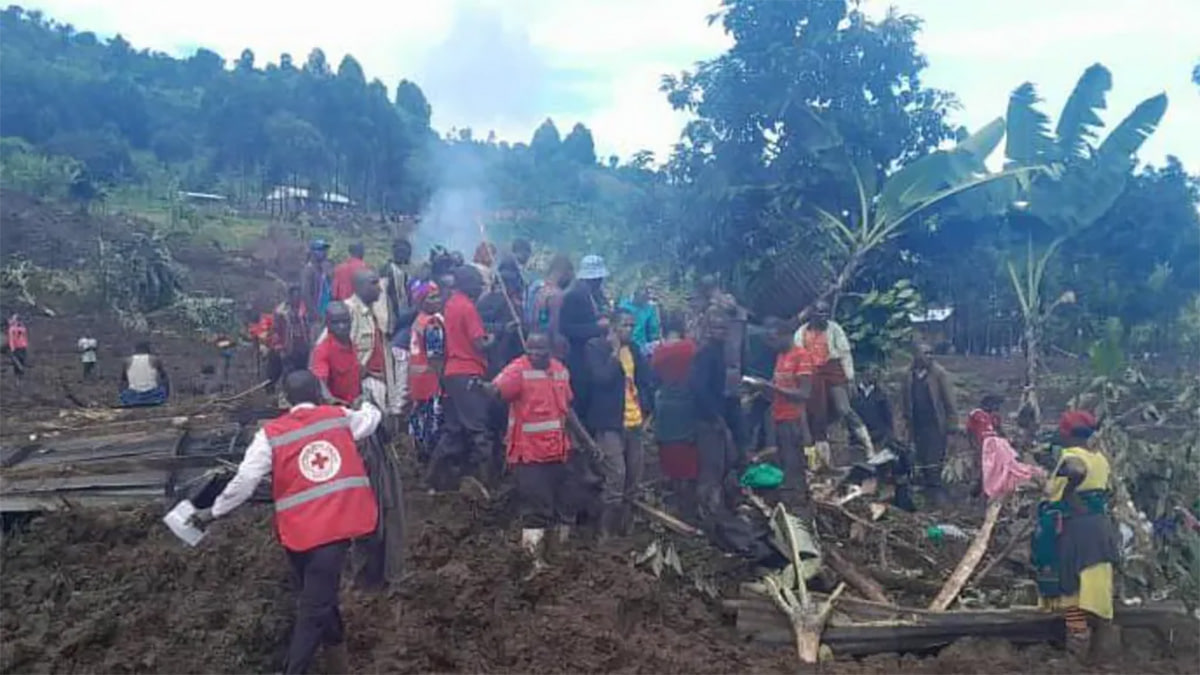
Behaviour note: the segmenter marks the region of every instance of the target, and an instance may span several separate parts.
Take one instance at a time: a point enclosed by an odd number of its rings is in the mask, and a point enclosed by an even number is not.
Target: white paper
[[[205,536],[207,532],[188,523],[188,520],[197,510],[189,500],[182,500],[169,512],[164,516],[163,521],[177,537],[189,546],[196,546]]]

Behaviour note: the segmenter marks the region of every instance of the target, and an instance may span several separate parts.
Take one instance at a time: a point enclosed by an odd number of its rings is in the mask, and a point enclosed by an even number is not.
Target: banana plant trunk
[[[1022,407],[1028,406],[1033,415],[1031,428],[1036,429],[1041,420],[1038,396],[1038,375],[1040,360],[1040,346],[1038,324],[1037,317],[1030,316],[1025,319],[1024,335],[1026,368],[1025,385],[1022,396]]]

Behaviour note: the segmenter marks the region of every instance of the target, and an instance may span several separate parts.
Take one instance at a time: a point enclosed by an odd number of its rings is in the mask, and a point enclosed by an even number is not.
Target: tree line
[[[876,21],[845,0],[800,0],[768,3],[724,0],[713,17],[734,39],[728,51],[685,72],[664,76],[661,89],[669,104],[693,114],[669,157],[597,158],[591,130],[577,123],[564,135],[549,118],[524,142],[507,142],[463,128],[439,136],[430,126],[432,104],[413,81],[367,82],[360,64],[349,54],[334,68],[316,48],[299,64],[287,53],[263,67],[249,49],[231,63],[205,48],[184,59],[134,48],[120,36],[106,40],[15,6],[0,13],[0,130],[47,154],[74,158],[97,180],[114,184],[142,181],[150,171],[169,173],[181,188],[257,199],[278,184],[346,194],[368,212],[423,213],[437,189],[484,189],[487,208],[531,214],[503,228],[551,246],[594,250],[616,258],[624,269],[676,285],[702,275],[714,275],[759,313],[791,313],[827,290],[831,279],[853,268],[841,293],[844,311],[880,310],[880,324],[891,325],[899,308],[876,307],[880,298],[913,298],[910,292],[885,293],[907,279],[926,303],[956,306],[955,344],[978,350],[994,324],[1018,329],[1023,318],[1009,266],[1052,253],[1039,289],[1050,298],[1070,289],[1077,299],[1046,326],[1058,342],[1078,347],[1101,334],[1110,316],[1163,337],[1194,298],[1200,271],[1200,184],[1174,157],[1157,167],[1135,165],[1135,152],[1167,111],[1166,96],[1149,98],[1100,138],[1103,106],[1114,76],[1099,64],[1085,71],[1053,126],[1032,83],[998,83],[1011,92],[1008,108],[985,130],[954,128],[947,119],[958,103],[953,93],[929,87],[922,81],[927,62],[915,45],[921,19],[894,10]],[[1004,152],[1007,169],[1030,169],[930,205],[881,237],[847,242],[838,227],[869,233],[898,194],[934,195],[984,172],[973,145]],[[957,141],[962,152],[938,150]]]

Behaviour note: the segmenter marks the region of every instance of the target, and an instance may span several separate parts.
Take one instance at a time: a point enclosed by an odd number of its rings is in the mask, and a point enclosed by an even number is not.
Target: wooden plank
[[[0,512],[12,513],[69,510],[79,508],[105,508],[138,504],[161,497],[161,488],[134,488],[121,490],[99,490],[68,493],[56,493],[0,495]]]
[[[160,491],[165,484],[167,475],[164,470],[119,473],[107,475],[81,475],[57,477],[45,477],[17,480],[5,480],[0,486],[0,494],[11,495],[29,493],[61,492],[88,489],[144,487],[157,486]]]

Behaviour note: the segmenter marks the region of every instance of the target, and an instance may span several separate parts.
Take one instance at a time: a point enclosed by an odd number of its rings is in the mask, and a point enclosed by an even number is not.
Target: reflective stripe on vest
[[[325,419],[274,437],[268,437],[269,444],[273,449],[299,441],[307,437],[316,435],[333,429],[350,427],[349,416],[343,416]]]
[[[526,380],[534,380],[547,379],[550,377],[546,370],[524,370],[522,373],[522,378]],[[559,371],[554,373],[553,379],[557,381],[565,381],[569,379],[569,373],[566,371]]]
[[[430,365],[422,364],[415,364],[410,361],[409,370],[409,374],[423,374],[431,371]]]
[[[521,428],[524,433],[536,433],[560,430],[563,426],[561,420],[556,419],[539,422],[522,423]]]
[[[280,512],[339,491],[362,487],[370,487],[369,479],[363,475],[344,478],[321,484],[293,494],[275,502],[275,511]]]

